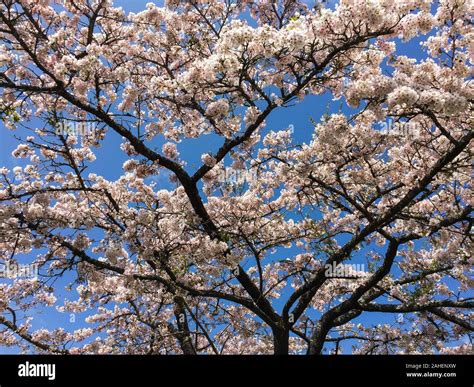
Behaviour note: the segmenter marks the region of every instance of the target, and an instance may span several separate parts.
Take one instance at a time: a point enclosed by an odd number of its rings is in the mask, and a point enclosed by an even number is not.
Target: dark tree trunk
[[[274,355],[288,355],[289,351],[289,332],[286,330],[281,329],[283,330],[274,330],[273,333],[274,351]]]

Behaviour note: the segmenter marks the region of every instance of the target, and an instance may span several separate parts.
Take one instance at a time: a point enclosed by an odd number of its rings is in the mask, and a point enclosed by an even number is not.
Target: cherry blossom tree
[[[465,353],[472,350],[473,315],[472,278],[472,157],[474,82],[474,2],[467,0],[342,0],[334,6],[289,0],[171,0],[164,7],[149,3],[142,12],[128,14],[107,0],[0,0],[0,106],[4,129],[21,140],[11,156],[20,159],[14,169],[0,168],[0,263],[38,265],[38,278],[18,278],[0,283],[0,344],[40,353],[236,354],[339,353],[352,349],[352,353]],[[314,118],[311,142],[297,141],[302,128],[282,129],[268,126],[268,120],[278,109],[288,114],[308,97],[329,94],[347,104],[347,108]],[[122,140],[119,151],[126,154],[127,161],[116,168],[122,176],[114,180],[89,172],[93,165],[107,160],[95,159],[100,147],[117,134]],[[87,315],[81,329],[44,329],[34,323],[37,310]],[[206,142],[207,135],[220,140],[220,146],[202,155],[200,166],[189,165],[179,145],[192,138]],[[423,60],[402,55],[398,48],[411,39],[419,41]],[[328,268],[339,268],[362,261],[367,267],[344,276],[328,276]],[[85,123],[95,128],[84,133],[61,130],[63,122]],[[380,129],[387,122],[393,123],[392,131]]]

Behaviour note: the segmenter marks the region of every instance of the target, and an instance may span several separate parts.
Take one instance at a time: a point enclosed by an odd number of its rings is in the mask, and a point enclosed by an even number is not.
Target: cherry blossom
[[[128,14],[108,0],[0,0],[0,117],[6,134],[20,140],[11,154],[13,166],[0,166],[0,263],[38,265],[37,278],[4,278],[0,283],[0,345],[20,348],[24,352],[87,354],[133,353],[138,354],[279,354],[362,353],[468,353],[472,351],[472,224],[473,52],[472,0],[339,1],[335,6],[308,6],[306,1],[168,1],[161,7],[151,3],[141,12]],[[270,120],[277,110],[293,114],[293,106],[324,94],[340,101],[346,108],[313,118],[313,128],[279,127]],[[124,156],[110,179],[88,168],[102,162],[99,149],[115,136],[120,140],[116,152]],[[60,323],[50,330],[40,326],[38,312],[81,315],[82,327]],[[349,276],[326,276],[327,267],[364,263],[365,270],[352,270]],[[94,129],[81,134],[58,130],[64,122],[88,124]],[[192,139],[207,148],[191,161],[182,144]],[[420,43],[421,57],[413,58],[400,48],[410,39]],[[380,313],[391,315],[393,323],[379,322]],[[300,133],[310,130],[310,140],[302,143]]]

